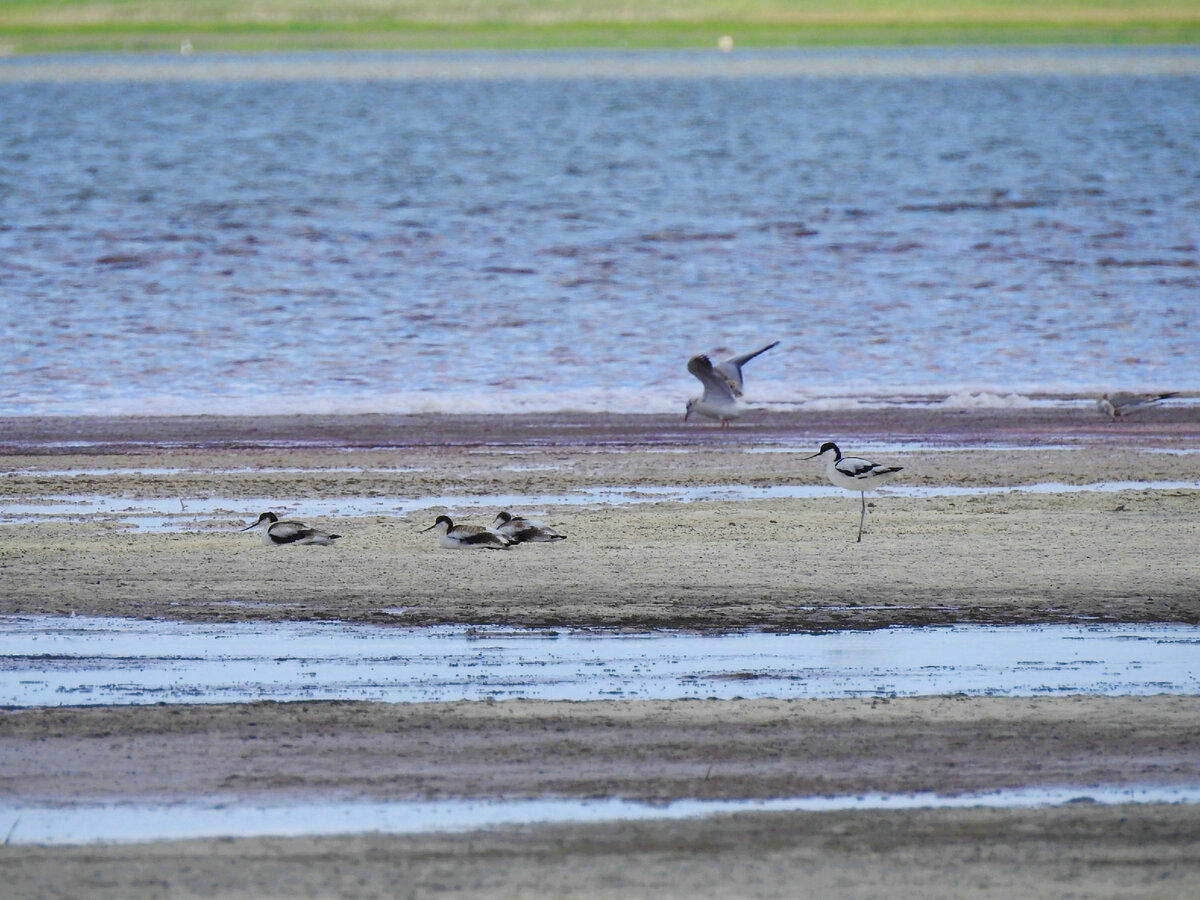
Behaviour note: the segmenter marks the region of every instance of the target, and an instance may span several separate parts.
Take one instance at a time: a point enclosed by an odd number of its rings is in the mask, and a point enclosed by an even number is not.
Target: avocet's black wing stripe
[[[499,546],[505,546],[506,539],[493,533],[483,531],[471,534],[456,535],[459,541],[466,544],[481,544]]]
[[[840,472],[850,477],[859,478],[871,474],[874,469],[876,469],[876,464],[864,459],[853,457],[844,457],[836,463],[836,469]]]
[[[315,530],[298,523],[285,521],[276,523],[270,526],[268,533],[271,540],[277,543],[284,544],[296,542],[311,538]]]
[[[837,471],[851,478],[864,479],[874,476],[889,474],[901,471],[903,467],[889,466],[873,463],[864,459],[852,457],[843,457],[836,465]]]

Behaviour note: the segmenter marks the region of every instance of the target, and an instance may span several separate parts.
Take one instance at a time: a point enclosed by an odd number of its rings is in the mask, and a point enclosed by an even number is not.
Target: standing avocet
[[[304,544],[313,544],[328,545],[342,536],[319,530],[303,522],[286,520],[280,520],[274,512],[262,512],[256,521],[241,530],[246,531],[265,525],[262,532],[262,542],[267,545]]]
[[[735,393],[725,378],[716,373],[709,357],[705,355],[697,355],[689,360],[687,367],[689,372],[699,379],[704,388],[702,397],[688,399],[684,419],[685,423],[691,415],[695,413],[720,421],[722,429],[729,428],[729,421],[758,408],[745,402]]]
[[[1109,394],[1105,392],[1097,401],[1097,408],[1103,413],[1114,419],[1128,414],[1155,404],[1162,400],[1177,396],[1178,392],[1172,392],[1157,394],[1146,394],[1122,391]]]
[[[439,531],[441,546],[451,549],[507,549],[515,542],[508,537],[491,528],[475,525],[455,525],[449,516],[439,515],[431,527],[421,530],[421,533],[435,529]]]
[[[804,459],[811,459],[824,456],[827,476],[832,485],[854,491],[859,491],[862,503],[858,536],[856,540],[861,543],[865,518],[865,491],[873,490],[900,471],[904,467],[880,465],[861,458],[843,456],[835,442],[824,442],[816,453]]]

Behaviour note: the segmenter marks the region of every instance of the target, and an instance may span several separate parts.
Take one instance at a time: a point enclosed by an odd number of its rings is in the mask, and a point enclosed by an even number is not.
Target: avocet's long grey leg
[[[821,457],[825,459],[827,477],[833,485],[850,490],[859,490],[861,504],[860,527],[856,541],[860,543],[865,525],[865,490],[874,490],[877,486],[901,471],[902,467],[881,465],[862,458],[843,456],[835,443],[827,441],[821,445],[819,452],[805,459]]]

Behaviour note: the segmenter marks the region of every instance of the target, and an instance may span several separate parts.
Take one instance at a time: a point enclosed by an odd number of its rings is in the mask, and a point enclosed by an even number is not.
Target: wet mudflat
[[[1141,421],[1115,424],[1083,410],[931,410],[926,408],[825,414],[797,422],[776,413],[726,434],[714,427],[683,428],[677,417],[578,415],[491,417],[351,417],[284,420],[167,419],[55,421],[8,420],[6,503],[21,509],[82,496],[105,499],[105,504],[2,525],[7,557],[0,613],[153,617],[197,621],[330,619],[402,626],[445,624],[574,627],[812,630],[962,623],[1197,622],[1198,562],[1177,548],[1195,544],[1200,426],[1187,409],[1157,409]],[[571,536],[565,543],[483,555],[445,551],[421,531],[442,511],[466,522],[487,522],[513,498],[539,502],[516,510],[537,515]],[[802,460],[824,437],[846,433],[847,447],[880,445],[881,458],[905,466],[894,492],[871,497],[865,544],[854,544],[859,498],[831,489],[818,462]],[[334,548],[265,548],[254,535],[237,533],[265,504],[346,535]],[[147,528],[121,519],[167,509]],[[421,497],[446,505],[412,506]]]
[[[964,898],[1141,898],[1175,900],[1195,893],[1200,806],[1105,806],[1074,804],[1058,808],[1020,811],[986,809],[743,814],[694,820],[482,830],[465,835],[359,835],[351,837],[164,842],[107,848],[1,847],[0,864],[11,897],[30,898],[52,895],[142,899],[172,893],[183,896],[328,897],[426,897],[483,898],[547,897],[619,899],[652,893],[660,898],[794,898],[800,889],[812,896],[857,898],[897,896],[897,884],[907,894],[942,900]]]
[[[491,518],[497,497],[602,485],[697,487],[736,484],[819,486],[823,475],[796,460],[816,440],[845,428],[860,441],[896,441],[904,433],[969,437],[895,449],[914,486],[983,488],[968,496],[879,495],[871,502],[863,545],[855,545],[857,496],[658,499],[653,502],[532,509],[571,535],[560,544],[481,554],[445,551],[421,534],[434,510],[330,517],[346,537],[331,548],[271,548],[235,531],[243,510],[231,508],[228,528],[145,532],[97,517],[0,525],[5,540],[3,610],[6,615],[133,616],[201,635],[215,622],[288,629],[334,621],[378,626],[393,637],[428,626],[481,630],[474,652],[505,657],[525,626],[558,632],[530,643],[565,647],[579,626],[692,631],[706,649],[728,639],[705,636],[747,630],[763,640],[842,630],[889,633],[980,624],[1001,643],[1007,624],[1087,628],[1196,625],[1197,562],[1177,548],[1195,544],[1196,425],[1171,411],[1114,429],[1081,413],[981,413],[982,442],[961,414],[921,411],[827,417],[798,426],[770,417],[731,436],[662,421],[505,419],[481,442],[461,423],[424,422],[412,444],[371,445],[391,431],[377,422],[321,423],[293,432],[269,422],[269,447],[225,421],[188,423],[185,446],[156,445],[181,423],[136,423],[148,446],[121,445],[130,422],[85,425],[86,447],[49,446],[50,422],[14,434],[10,496],[288,498],[358,496],[461,496],[464,520]],[[1194,788],[1200,781],[1194,738],[1200,717],[1194,690],[1173,696],[1038,691],[1049,673],[1171,690],[1152,667],[1183,646],[1119,640],[1129,655],[1109,673],[1095,653],[1014,652],[1015,665],[1036,696],[893,696],[886,680],[865,686],[870,698],[706,700],[803,685],[835,660],[763,659],[703,684],[698,699],[399,703],[324,701],[71,706],[0,711],[4,801],[27,809],[241,805],[245,808],[473,800],[682,802],[936,793],[948,797],[1042,789],[1074,803],[1035,809],[757,811],[678,822],[501,826],[460,835],[257,838],[74,848],[0,847],[0,873],[21,897],[116,884],[109,896],[154,897],[166,891],[382,897],[402,882],[417,896],[625,896],[653,885],[661,896],[788,896],[798,880],[829,887],[829,896],[872,896],[900,877],[932,896],[1186,895],[1197,882],[1194,804],[1087,804],[1088,792]],[[987,492],[1017,484],[1104,484],[1131,482],[1115,490]],[[311,678],[321,653],[292,652],[298,684]],[[711,652],[683,660],[685,675],[712,675]],[[916,660],[917,673],[940,678],[937,657]],[[314,442],[328,426],[356,446]],[[202,656],[154,648],[119,655]],[[513,636],[502,641],[478,627],[499,624]],[[57,677],[48,665],[25,681]]]
[[[1200,805],[1136,802],[1200,784],[1194,734],[1200,711],[1194,697],[1073,697],[1043,698],[932,698],[783,701],[646,701],[383,704],[345,702],[34,709],[0,713],[0,751],[13,843],[0,848],[0,871],[19,898],[100,886],[98,896],[160,897],[162,891],[280,896],[297,887],[319,895],[386,896],[385,882],[406,884],[415,896],[622,896],[662,881],[662,896],[792,896],[796,878],[829,885],[833,896],[878,896],[889,876],[931,887],[931,896],[1058,896],[1074,890],[1093,896],[1185,897],[1198,876],[1195,865]],[[375,810],[369,830],[406,831],[385,810],[402,810],[416,798],[418,810],[473,798],[495,813],[487,798],[566,801],[594,812],[601,797],[636,803],[621,823],[543,824],[544,808],[523,826],[485,827],[458,834],[371,834],[42,848],[19,842],[22,827],[36,829],[55,808],[67,819],[117,809],[107,839],[122,840],[125,819],[146,808],[186,826],[195,810],[246,809],[248,825],[275,813],[289,834],[306,814],[315,833],[343,830],[348,812]],[[791,797],[866,800],[854,811],[773,810],[746,800]],[[747,812],[670,821],[676,801],[725,800]],[[938,793],[918,810],[872,807],[871,794],[900,795]],[[1002,808],[1011,790],[1063,805]],[[648,804],[660,804],[664,815],[637,822]],[[1123,791],[1135,804],[1106,805]]]
[[[6,844],[28,846],[108,844],[217,838],[316,837],[367,834],[411,835],[551,824],[629,823],[707,818],[739,813],[822,812],[857,810],[1035,809],[1070,804],[1141,805],[1200,804],[1200,787],[1116,787],[1092,785],[1084,789],[1073,787],[995,789],[977,793],[865,793],[764,799],[647,801],[612,799],[496,799],[464,800],[240,802],[218,797],[171,803],[111,803],[31,806],[22,804],[0,804],[0,822],[7,822]]]
[[[26,805],[120,803],[277,803],[475,799],[610,798],[648,802],[787,798],[889,793],[973,794],[1006,788],[1111,792],[1119,787],[1194,790],[1200,783],[1200,759],[1194,751],[1194,730],[1199,707],[1194,696],[1115,697],[1074,695],[1020,698],[956,696],[819,700],[667,701],[606,700],[577,703],[534,701],[419,703],[318,702],[9,709],[0,714],[0,738],[7,802]]]
[[[239,510],[277,508],[292,501],[278,497],[113,498],[102,495],[67,494],[8,501],[0,507],[0,523],[11,524],[74,522],[83,521],[151,532],[229,531]],[[486,499],[496,508],[532,508],[557,507],[598,509],[667,502],[688,503],[718,500],[799,500],[845,496],[838,487],[815,485],[750,486],[729,484],[688,487],[659,485],[589,487],[573,493],[553,494],[493,494]],[[1088,484],[1041,483],[1003,487],[968,486],[888,487],[887,495],[912,498],[975,497],[1011,493],[1057,494],[1087,492],[1110,494],[1138,490],[1200,490],[1200,483],[1189,481],[1111,481]],[[358,496],[332,497],[305,501],[305,512],[311,516],[364,518],[444,509],[457,510],[478,508],[481,497],[462,494],[397,498]],[[22,472],[22,477],[46,476],[39,472]]]

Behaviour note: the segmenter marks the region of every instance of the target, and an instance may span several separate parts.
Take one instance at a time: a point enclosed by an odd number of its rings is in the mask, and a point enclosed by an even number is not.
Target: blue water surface
[[[438,57],[425,68],[387,69],[388,57],[257,57],[259,69],[209,69],[201,55],[138,65],[100,58],[60,64],[0,61],[0,414],[589,410],[676,411],[697,386],[684,367],[690,354],[725,347],[740,353],[777,339],[782,345],[748,366],[748,397],[784,403],[863,395],[1197,390],[1196,298],[1200,274],[1200,50],[969,50],[737,52],[727,64],[712,54],[536,54]]]

